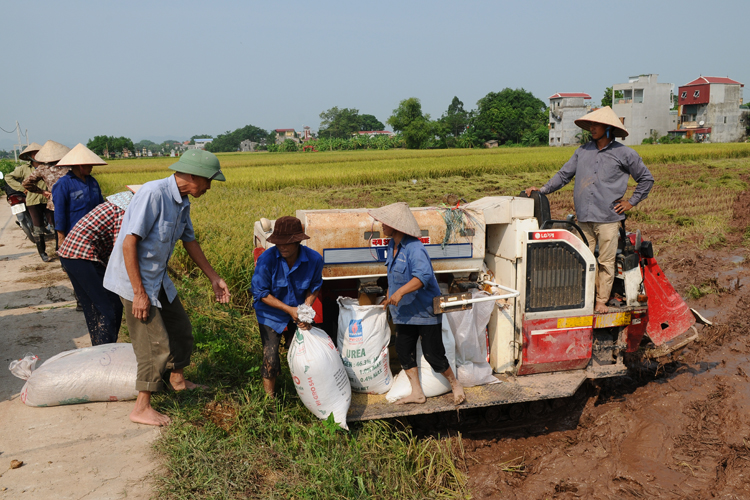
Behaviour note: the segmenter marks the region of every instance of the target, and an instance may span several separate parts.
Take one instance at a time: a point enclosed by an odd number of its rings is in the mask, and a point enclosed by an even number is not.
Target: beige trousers
[[[606,304],[609,300],[614,280],[615,272],[616,254],[618,246],[620,222],[605,223],[585,222],[578,222],[588,242],[589,248],[593,254],[597,243],[599,244],[599,248],[598,263],[596,277],[596,302],[602,304]]]

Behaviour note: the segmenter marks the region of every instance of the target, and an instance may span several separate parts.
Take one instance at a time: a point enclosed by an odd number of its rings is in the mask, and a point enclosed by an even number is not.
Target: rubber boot
[[[46,253],[46,245],[44,237],[45,237],[43,228],[34,226],[34,235],[38,240],[36,244],[39,255],[44,262],[49,262],[50,259]]]

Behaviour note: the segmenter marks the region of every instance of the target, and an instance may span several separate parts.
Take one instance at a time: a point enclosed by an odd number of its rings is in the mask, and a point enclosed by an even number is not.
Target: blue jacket
[[[291,269],[276,247],[272,247],[261,254],[257,261],[252,280],[251,293],[258,323],[272,328],[276,333],[281,333],[291,320],[291,316],[280,310],[263,303],[261,299],[267,296],[271,295],[287,305],[294,307],[304,303],[308,291],[314,292],[321,288],[323,282],[322,278],[323,260],[319,253],[301,244],[299,257]]]
[[[85,181],[78,178],[71,170],[57,181],[52,188],[52,195],[55,208],[55,230],[68,233],[79,220],[98,205],[104,202],[98,182],[93,176],[87,176]]]
[[[397,306],[390,305],[389,308],[394,324],[430,325],[441,323],[441,316],[433,313],[433,298],[440,295],[439,286],[428,254],[421,241],[409,235],[405,235],[399,244],[398,254],[394,257],[394,240],[390,239],[386,261],[389,292],[390,296],[416,276],[424,286],[415,292],[405,294]]]

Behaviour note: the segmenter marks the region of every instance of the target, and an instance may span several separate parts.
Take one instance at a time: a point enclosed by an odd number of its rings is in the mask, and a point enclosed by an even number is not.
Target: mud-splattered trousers
[[[281,371],[281,367],[279,351],[281,340],[283,336],[285,344],[288,348],[297,329],[295,322],[290,322],[287,326],[286,331],[280,333],[275,331],[270,326],[259,324],[259,327],[263,350],[263,363],[261,369],[261,376],[265,379],[272,379],[277,377]]]

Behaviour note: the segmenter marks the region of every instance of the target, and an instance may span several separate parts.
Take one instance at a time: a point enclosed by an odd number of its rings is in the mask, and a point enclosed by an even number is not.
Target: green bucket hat
[[[221,171],[219,159],[213,153],[198,149],[186,151],[180,158],[179,161],[169,166],[169,168],[175,171],[199,176],[210,180],[225,181],[226,179]]]

